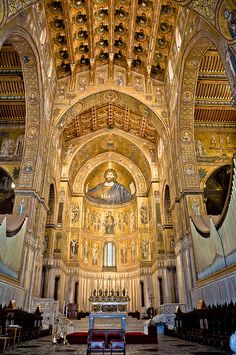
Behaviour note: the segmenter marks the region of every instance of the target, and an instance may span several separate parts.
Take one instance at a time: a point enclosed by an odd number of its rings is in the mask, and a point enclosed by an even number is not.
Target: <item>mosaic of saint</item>
[[[108,205],[118,204],[122,204],[128,202],[129,202],[133,199],[133,195],[131,193],[126,187],[117,181],[118,176],[115,169],[107,169],[104,174],[105,181],[88,190],[86,194],[89,200],[96,203]]]
[[[236,15],[235,0],[226,0],[222,2],[219,13],[219,26],[222,33],[227,39],[235,39],[236,37]]]

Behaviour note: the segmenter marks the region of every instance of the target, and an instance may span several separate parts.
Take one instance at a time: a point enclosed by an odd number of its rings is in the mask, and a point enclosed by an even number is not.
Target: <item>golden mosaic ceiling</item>
[[[51,41],[58,78],[63,78],[74,72],[80,72],[108,64],[111,68],[116,65],[141,73],[149,75],[155,79],[163,81],[165,75],[169,53],[177,15],[177,5],[168,0],[157,1],[143,0],[72,0],[64,1],[46,0],[47,18],[50,30]]]
[[[117,128],[125,131],[147,140],[152,143],[156,143],[156,135],[157,137],[156,129],[148,118],[141,114],[137,112],[131,110],[128,106],[126,107],[122,106],[117,103],[106,103],[99,106],[93,107],[88,110],[83,112],[70,121],[67,125],[64,131],[64,135],[65,141],[67,141],[104,128]]]
[[[196,91],[195,110],[195,124],[213,123],[236,124],[236,110],[231,104],[232,94],[225,72],[224,67],[218,52],[214,46],[213,46],[207,50],[201,61],[199,71]]]
[[[26,111],[25,106],[25,93],[23,77],[22,69],[21,65],[20,58],[13,46],[9,42],[5,42],[0,52],[0,123],[8,124],[13,123],[24,124],[25,122]]]

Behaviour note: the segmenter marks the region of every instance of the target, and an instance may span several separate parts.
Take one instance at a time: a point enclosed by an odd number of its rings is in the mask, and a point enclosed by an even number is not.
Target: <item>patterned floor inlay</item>
[[[228,354],[221,349],[202,345],[174,338],[171,338],[163,335],[159,335],[158,338],[159,341],[157,345],[153,344],[137,345],[139,344],[127,344],[126,349],[126,355],[198,355],[224,355]],[[20,344],[17,348],[8,350],[4,353],[7,355],[53,355],[57,354],[64,355],[74,354],[75,355],[86,355],[87,345],[53,345],[51,336],[45,338],[39,339]]]

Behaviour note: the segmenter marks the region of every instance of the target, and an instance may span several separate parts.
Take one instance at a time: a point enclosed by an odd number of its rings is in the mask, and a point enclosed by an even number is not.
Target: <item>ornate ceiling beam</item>
[[[127,105],[125,112],[124,128],[124,131],[128,132],[129,128],[129,118],[130,110],[128,106]]]
[[[114,0],[109,0],[109,53],[113,53],[114,51],[114,21],[115,23],[114,16],[114,9],[115,5],[114,4]]]
[[[199,71],[198,79],[199,81],[207,79],[215,82],[219,80],[220,80],[224,81],[228,83],[227,78],[225,74],[214,73],[213,71],[213,73],[206,71],[201,71],[200,73]]]
[[[71,11],[71,6],[70,2],[67,1],[69,0],[62,0],[65,17],[64,16],[65,22],[64,20],[65,26],[65,31],[67,39],[67,44],[69,52],[69,59],[71,64],[76,62],[75,61],[74,53],[73,42],[72,31],[70,30],[72,26],[70,15]]]
[[[146,117],[143,116],[141,120],[140,125],[139,136],[142,138],[144,138],[145,134],[146,125],[147,121]]]
[[[0,74],[0,81],[3,82],[21,82],[23,81],[21,77],[17,75],[14,75],[14,74],[10,76],[8,75],[1,75],[1,71]],[[22,74],[22,69],[21,72]]]
[[[134,38],[135,24],[137,8],[137,1],[132,1],[129,13],[130,18],[129,23],[129,42],[128,46],[127,59],[132,59],[133,57]]]
[[[109,113],[108,122],[108,126],[109,128],[113,128],[114,124],[113,111],[113,105],[110,101],[108,105],[109,109]]]
[[[214,101],[211,100],[213,99],[203,99],[205,100],[200,99],[202,100],[198,100],[194,101],[197,103],[195,105],[197,109],[201,109],[203,110],[207,108],[207,110],[215,110],[219,109],[235,111],[235,107],[234,109],[230,104],[230,101],[227,102],[225,101],[214,99]],[[236,119],[236,113],[235,115],[235,121]]]
[[[81,134],[81,131],[80,118],[78,115],[74,120],[75,124],[75,127],[77,136],[78,138]]]
[[[92,107],[92,130],[95,131],[97,130],[97,125],[96,112],[96,108],[94,107]]]
[[[215,76],[213,77],[209,77],[199,76],[198,79],[198,81],[200,85],[209,84],[222,85],[229,86],[228,82],[225,77],[225,80],[220,77]]]
[[[2,96],[1,94],[0,99],[0,105],[7,106],[12,106],[10,105],[14,104],[14,106],[25,106],[25,96],[14,96],[16,97],[11,96],[7,97],[6,95]]]
[[[93,0],[89,0],[88,2],[87,0],[87,5],[88,23],[88,44],[90,51],[90,57],[91,59],[95,59],[95,55],[94,40],[94,29],[95,31],[94,24],[94,20],[95,22],[94,15]]]
[[[147,66],[151,66],[152,64],[155,50],[155,46],[157,38],[158,33],[159,17],[160,19],[161,2],[159,1],[155,1],[154,7],[153,18],[152,26],[151,30],[151,34],[149,44],[148,54],[147,61]]]

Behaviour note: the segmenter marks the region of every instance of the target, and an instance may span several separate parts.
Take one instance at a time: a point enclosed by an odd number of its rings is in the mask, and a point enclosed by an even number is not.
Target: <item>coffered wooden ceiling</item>
[[[23,77],[22,69],[19,55],[18,55],[13,46],[9,42],[5,42],[0,52],[0,123],[7,124],[14,123],[20,124],[24,124],[25,122],[26,111],[25,106],[25,93]]]
[[[69,122],[64,131],[65,142],[67,141],[104,128],[117,128],[135,135],[139,137],[147,140],[152,143],[156,143],[157,134],[156,129],[148,118],[141,114],[137,112],[130,110],[129,106],[125,107],[114,103],[110,103],[94,107],[84,112],[73,119]]]
[[[51,41],[56,65],[58,78],[62,78],[71,74],[71,71],[79,72],[107,64],[111,66],[116,65],[146,74],[163,82],[177,15],[177,5],[168,0],[155,1],[143,0],[54,0],[46,0],[47,18],[50,30]]]
[[[199,71],[196,91],[195,110],[195,125],[214,124],[236,125],[236,109],[231,104],[232,94],[225,72],[224,67],[216,47],[213,46],[207,50],[201,61]]]

